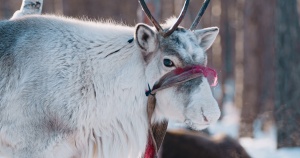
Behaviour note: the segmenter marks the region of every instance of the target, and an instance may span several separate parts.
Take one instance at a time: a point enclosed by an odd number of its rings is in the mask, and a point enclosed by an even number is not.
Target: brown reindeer
[[[160,152],[160,158],[250,158],[250,157],[242,146],[234,139],[224,134],[211,137],[207,134],[198,132],[186,131],[180,130],[182,131],[177,131],[167,132],[162,146],[162,150]]]

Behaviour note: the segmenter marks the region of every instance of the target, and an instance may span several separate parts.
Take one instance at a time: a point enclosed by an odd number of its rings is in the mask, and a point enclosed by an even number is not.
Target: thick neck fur
[[[105,43],[103,48],[101,48],[103,55],[100,56],[91,51],[87,59],[95,59],[90,62],[93,76],[91,80],[94,91],[88,91],[87,101],[90,108],[84,108],[86,115],[81,124],[83,128],[81,135],[88,132],[89,148],[92,148],[97,151],[100,157],[128,157],[139,157],[142,153],[144,151],[147,139],[147,130],[148,126],[147,121],[146,107],[145,86],[147,83],[144,72],[144,64],[141,60],[141,54],[137,49],[134,42],[130,43],[126,42],[131,38],[118,39],[123,36],[119,36],[113,40],[107,39],[109,42]],[[114,54],[108,56],[106,54],[114,52]],[[110,46],[110,41],[114,45]],[[102,59],[104,55],[106,59]],[[119,45],[115,46],[116,42]]]
[[[87,104],[83,103],[86,107],[80,107],[79,129],[81,128],[76,135],[76,144],[80,144],[77,148],[80,153],[83,157],[90,157],[90,155],[107,158],[132,157],[139,157],[144,152],[147,140],[148,129],[146,109],[146,102],[147,98],[144,94],[147,82],[145,78],[145,67],[142,56],[139,50],[136,46],[135,42],[127,42],[133,37],[133,29],[124,27],[104,25],[94,29],[101,29],[99,37],[93,31],[90,35],[94,34],[94,40],[90,42],[92,47],[87,49],[85,53],[87,64],[86,62],[84,73],[90,73],[83,76],[90,77],[90,82],[84,90],[85,97]]]
[[[13,88],[0,94],[4,94],[1,106],[8,105],[4,108],[27,106],[29,108],[40,108],[26,114],[20,110],[16,111],[16,116],[25,118],[24,121],[34,119],[41,121],[43,119],[56,123],[50,127],[56,131],[58,136],[47,139],[47,144],[36,151],[40,153],[42,157],[89,157],[109,158],[132,157],[139,157],[143,154],[147,141],[148,130],[146,107],[147,98],[144,93],[147,83],[145,75],[145,65],[142,55],[134,42],[127,42],[134,36],[134,29],[129,27],[106,24],[96,24],[92,22],[84,22],[68,19],[61,19],[49,16],[44,18],[35,17],[26,19],[20,19],[19,24],[28,34],[33,33],[29,38],[25,33],[19,40],[20,44],[23,38],[28,42],[36,42],[35,47],[20,48],[16,47],[20,53],[15,56],[15,60],[22,60],[23,64],[17,65],[21,80],[15,85],[22,85],[22,87]],[[32,99],[13,106],[9,100],[19,100],[25,96],[21,90],[34,91],[34,93],[26,93],[26,97]],[[23,133],[29,135],[36,129],[23,129]],[[37,40],[46,42],[47,46],[40,44]],[[16,90],[21,91],[18,95],[10,96],[12,94],[16,94]],[[32,107],[34,101],[40,107]],[[0,149],[1,147],[1,126],[0,128]],[[44,146],[47,152],[40,152]],[[51,131],[47,131],[47,136],[52,135]],[[35,32],[43,32],[34,36],[34,31]],[[26,25],[30,25],[34,29],[29,29]],[[11,141],[23,135],[17,135]],[[49,113],[49,117],[45,117],[45,113]],[[35,156],[34,150],[30,156]],[[11,138],[6,138],[9,143]],[[64,132],[58,131],[64,128]],[[15,156],[22,153],[14,153]],[[25,145],[29,145],[24,143],[19,146]],[[31,51],[23,52],[27,49]],[[29,118],[34,114],[34,118]],[[11,116],[11,120],[16,119]],[[41,134],[41,138],[46,136]]]

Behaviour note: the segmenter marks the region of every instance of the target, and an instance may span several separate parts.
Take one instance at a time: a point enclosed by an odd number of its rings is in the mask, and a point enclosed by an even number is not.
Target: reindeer
[[[209,79],[211,75],[215,80],[215,71],[207,67],[207,56],[205,52],[212,44],[220,30],[216,27],[212,27],[198,30],[195,29],[208,3],[206,0],[195,21],[189,29],[178,26],[183,18],[190,0],[186,0],[182,11],[177,19],[171,19],[161,25],[153,18],[144,1],[140,0],[140,4],[155,27],[140,23],[132,27],[106,22],[94,22],[50,15],[26,15],[40,12],[42,6],[30,5],[28,12],[23,8],[9,20],[0,21],[0,156],[23,158],[39,158],[96,157],[100,158],[141,157],[153,157],[146,154],[156,146],[156,152],[160,143],[155,144],[155,134],[152,125],[162,124],[167,120],[174,120],[184,122],[193,128],[199,130],[205,128],[210,124],[216,122],[220,115],[219,107],[211,92]],[[152,104],[152,111],[148,111]]]

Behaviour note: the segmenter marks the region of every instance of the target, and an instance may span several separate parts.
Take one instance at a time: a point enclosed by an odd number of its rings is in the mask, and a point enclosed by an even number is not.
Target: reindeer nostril
[[[203,108],[201,107],[202,116],[203,116],[205,122],[208,122],[208,119],[207,118],[204,114]]]
[[[208,122],[208,120],[205,115],[203,115],[205,123],[206,122]]]

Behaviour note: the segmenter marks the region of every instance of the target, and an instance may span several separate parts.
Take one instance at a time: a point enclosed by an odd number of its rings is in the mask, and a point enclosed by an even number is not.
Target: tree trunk
[[[220,28],[221,45],[222,51],[221,53],[222,57],[221,76],[221,81],[222,91],[221,98],[219,101],[220,108],[222,109],[222,105],[228,101],[232,101],[234,100],[233,95],[234,97],[234,86],[233,82],[234,78],[234,74],[235,54],[236,22],[236,0],[222,0],[221,3],[221,11],[222,11],[221,15]]]
[[[244,75],[245,73],[244,80],[243,103],[242,107],[241,116],[240,128],[239,133],[240,137],[253,137],[253,124],[256,117],[258,104],[258,75],[257,70],[258,72],[260,67],[259,59],[261,51],[258,46],[258,42],[259,36],[257,33],[260,28],[258,25],[258,19],[259,15],[258,12],[260,12],[263,6],[256,5],[261,0],[255,0],[249,1],[245,0],[244,21]]]
[[[12,17],[15,11],[19,10],[21,6],[22,2],[22,0],[16,1],[0,0],[0,19],[8,19]]]
[[[274,16],[275,0],[268,1],[268,5],[271,7],[265,7],[265,2],[260,0],[253,0],[251,1],[245,1],[244,22],[245,33],[244,36],[244,82],[243,101],[241,117],[240,136],[243,137],[253,137],[253,125],[255,120],[260,113],[262,113],[269,119],[272,115],[264,111],[272,109],[273,93],[274,82],[271,81],[274,80]]]
[[[259,79],[259,84],[258,91],[259,89],[258,106],[258,118],[262,122],[262,126],[263,130],[267,130],[270,124],[273,123],[274,118],[272,112],[274,109],[275,73],[275,18],[276,0],[268,0],[268,7],[264,7],[260,15],[259,22],[259,27],[261,27],[258,32],[259,41],[261,49],[261,58],[259,59],[260,65],[260,71],[258,71]],[[263,5],[262,3],[259,5]]]
[[[277,147],[287,147],[300,146],[300,88],[300,34],[299,17],[297,13],[297,0],[291,0],[287,1],[277,0],[276,15],[276,60],[277,69],[276,75],[277,79],[276,88],[275,117],[278,130],[277,135],[278,144]]]

